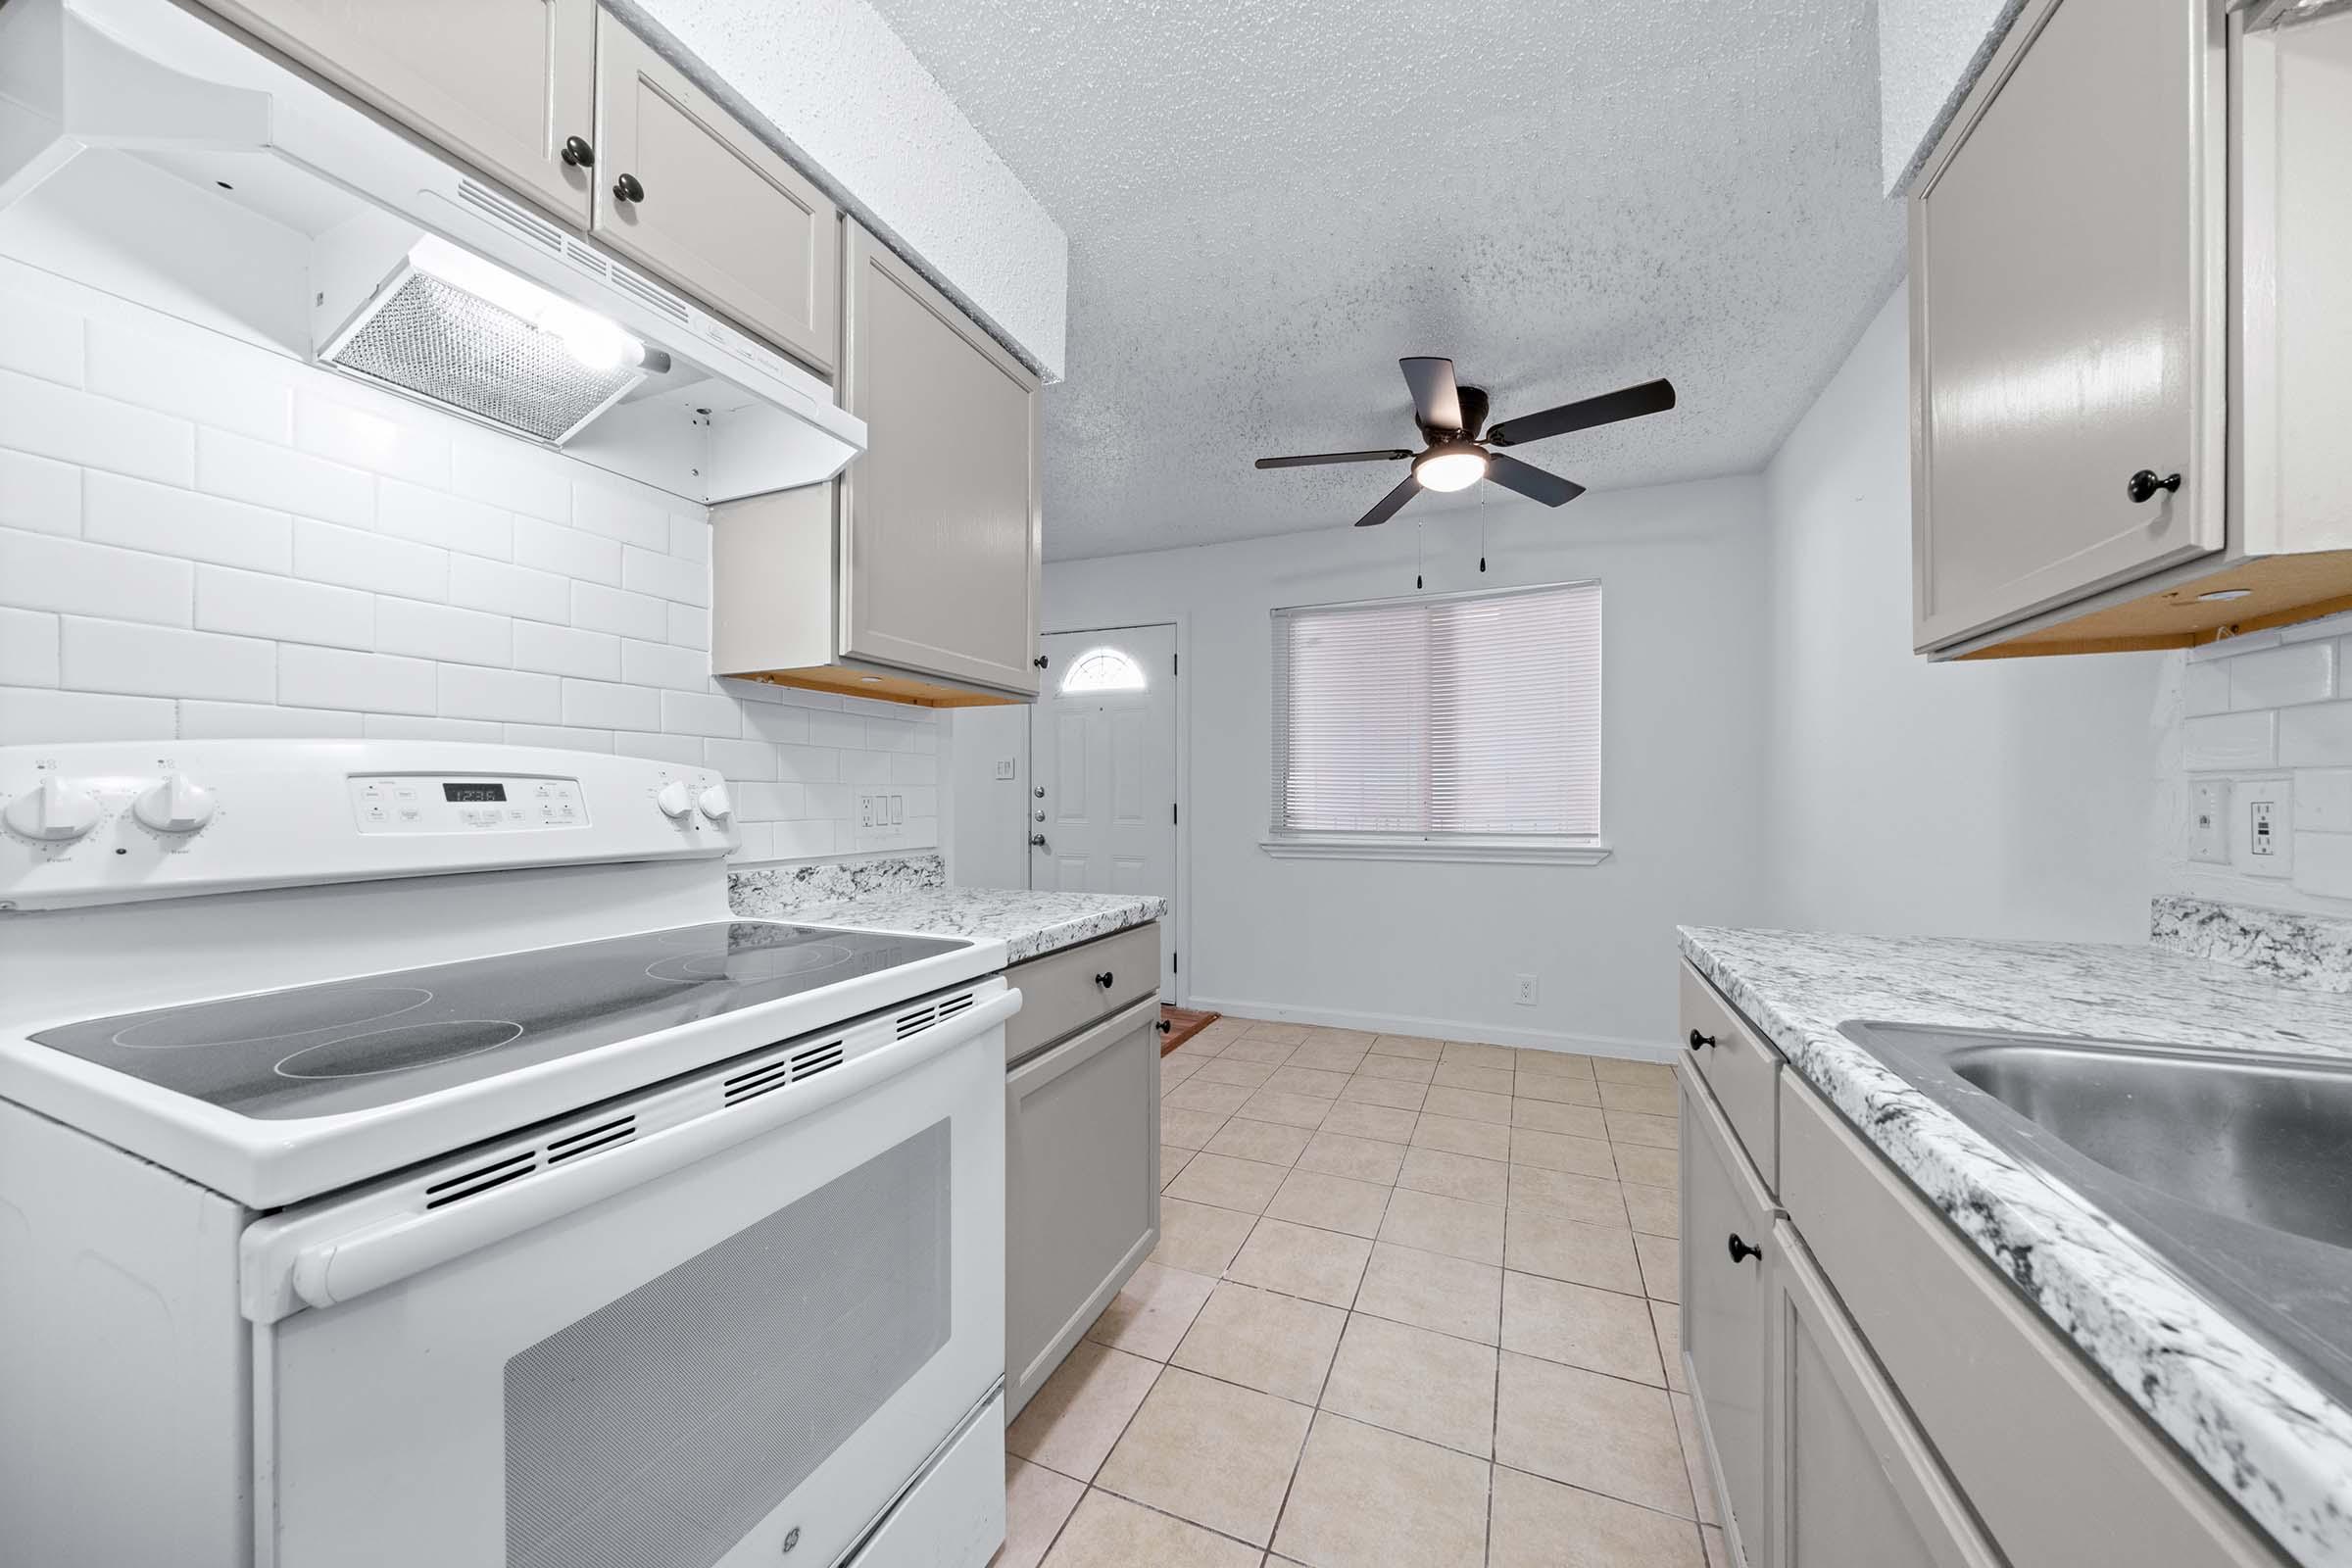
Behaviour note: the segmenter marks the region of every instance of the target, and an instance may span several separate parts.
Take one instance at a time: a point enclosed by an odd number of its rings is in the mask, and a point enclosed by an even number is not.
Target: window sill
[[[1500,836],[1425,837],[1397,834],[1322,834],[1269,837],[1260,841],[1260,849],[1271,858],[1590,865],[1605,860],[1611,854],[1610,846],[1592,841]]]

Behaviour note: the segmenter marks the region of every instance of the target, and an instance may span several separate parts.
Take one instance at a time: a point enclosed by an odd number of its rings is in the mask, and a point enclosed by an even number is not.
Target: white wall
[[[943,749],[943,802],[954,809],[941,823],[950,879],[960,887],[1020,888],[1029,886],[1028,809],[1030,798],[1029,704],[954,709],[951,746]],[[996,776],[999,762],[1010,761],[1012,777]]]
[[[808,858],[937,842],[939,724],[928,710],[709,678],[709,519],[701,507],[249,345],[221,338],[15,263],[0,260],[0,745],[68,740],[274,736],[452,738],[609,751],[714,766],[734,784],[747,859]],[[883,838],[858,828],[857,788],[870,783],[905,795],[906,834]]]
[[[2155,876],[2146,852],[2158,771],[2154,718],[2165,657],[2154,653],[1934,664],[1912,654],[1905,296],[1898,289],[1768,467],[1764,482],[1771,520],[1769,827],[1769,919],[1799,928],[2128,941],[2144,940]]]
[[[1753,921],[1759,916],[1762,811],[1753,761],[1763,749],[1764,523],[1760,481],[1739,478],[1586,496],[1558,513],[1514,500],[1485,506],[1490,573],[1479,576],[1476,510],[1426,510],[1429,592],[1597,577],[1604,583],[1604,825],[1615,855],[1594,867],[1272,859],[1259,851],[1270,800],[1270,612],[1274,607],[1411,594],[1415,567],[1414,514],[1375,531],[1346,528],[1171,552],[1048,564],[1044,582],[1047,630],[1178,619],[1186,630],[1183,678],[1190,683],[1191,939],[1182,969],[1192,1004],[1364,1026],[1618,1052],[1664,1048],[1675,1021],[1673,926],[1680,921]],[[1541,1004],[1527,1009],[1510,1001],[1513,975],[1539,976]]]

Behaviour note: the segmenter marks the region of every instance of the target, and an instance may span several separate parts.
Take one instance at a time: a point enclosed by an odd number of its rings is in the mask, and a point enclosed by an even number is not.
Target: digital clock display
[[[443,786],[445,800],[454,803],[503,803],[507,799],[504,784],[495,782],[445,782]]]

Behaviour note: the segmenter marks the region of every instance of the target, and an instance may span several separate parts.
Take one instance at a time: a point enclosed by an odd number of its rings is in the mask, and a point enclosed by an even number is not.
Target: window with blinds
[[[1600,829],[1601,593],[1598,582],[1584,582],[1497,592],[1277,610],[1273,614],[1274,751],[1271,850],[1280,841],[1309,842],[1317,835],[1431,840],[1514,838],[1598,845]]]

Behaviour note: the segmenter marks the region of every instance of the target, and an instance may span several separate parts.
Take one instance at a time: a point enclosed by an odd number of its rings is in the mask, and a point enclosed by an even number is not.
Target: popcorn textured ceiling
[[[1870,0],[1594,0],[1515,7],[1375,0],[871,0],[987,140],[1067,231],[1071,246],[1066,381],[1046,389],[1047,556],[1069,559],[1348,525],[1402,474],[1402,465],[1256,472],[1257,455],[1416,444],[1397,356],[1448,354],[1503,417],[1665,373],[1682,393],[1673,413],[1524,448],[1519,455],[1592,487],[1619,487],[1758,469],[1826,381],[1902,271],[1902,204],[1882,197],[1874,24]],[[1475,504],[1478,489],[1413,506]]]

